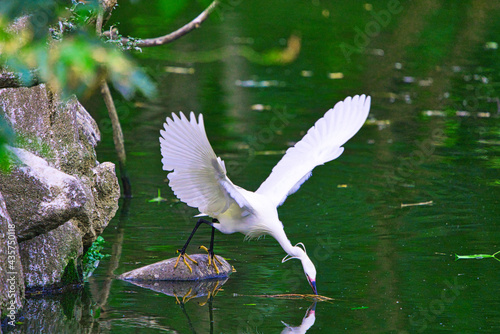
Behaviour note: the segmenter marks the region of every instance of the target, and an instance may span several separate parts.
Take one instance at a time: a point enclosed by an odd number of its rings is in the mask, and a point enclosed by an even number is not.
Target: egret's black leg
[[[186,254],[186,250],[192,238],[196,232],[200,225],[204,223],[209,225],[212,226],[212,223],[206,220],[200,218],[197,222],[195,226],[183,247],[179,250],[176,252],[180,253],[174,266],[174,268],[176,268],[181,257],[182,257],[184,262],[186,265],[190,270],[192,273],[192,269],[191,267],[187,262],[185,258],[187,257],[190,261],[196,264],[198,262],[191,258]]]
[[[213,265],[218,275],[220,272],[215,261],[219,262],[221,264],[220,260],[216,258],[213,250],[214,246],[214,239],[215,229],[212,224],[218,222],[218,220],[217,219],[213,219],[211,224],[210,225],[212,226],[211,237],[210,245],[208,249],[204,246],[200,246],[199,248],[204,250],[207,251],[208,255],[208,266]]]
[[[199,219],[183,247],[179,250],[177,251],[183,254],[186,250],[192,238],[196,232],[200,225],[204,223],[209,225],[212,226],[212,224],[212,223],[208,221],[203,219]],[[212,227],[212,243],[213,241],[213,232],[214,228]]]
[[[214,246],[214,241],[215,227],[213,227],[213,223],[218,223],[218,220],[216,219],[212,219],[212,225],[211,223],[212,228],[211,235],[210,246],[208,250],[208,252],[211,256],[213,259],[214,254],[213,250]]]

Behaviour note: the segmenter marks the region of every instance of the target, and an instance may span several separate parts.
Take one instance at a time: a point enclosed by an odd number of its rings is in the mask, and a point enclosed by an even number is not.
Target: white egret
[[[169,184],[176,196],[187,205],[199,209],[200,215],[214,218],[210,222],[203,219],[198,220],[194,229],[180,252],[177,262],[182,257],[185,264],[191,269],[185,257],[192,261],[186,253],[187,246],[199,226],[204,223],[212,226],[212,236],[209,251],[209,261],[218,269],[214,261],[213,244],[214,228],[227,235],[236,232],[242,233],[249,239],[269,234],[276,239],[287,254],[281,262],[291,259],[300,259],[304,272],[315,294],[317,294],[316,283],[316,269],[306,252],[305,246],[299,242],[294,247],[286,235],[282,223],[279,219],[277,209],[289,195],[297,191],[301,184],[309,178],[314,168],[339,157],[345,149],[341,146],[355,135],[365,122],[370,108],[370,97],[356,95],[339,102],[322,116],[300,141],[288,150],[272,171],[270,175],[254,193],[233,184],[227,176],[224,162],[216,156],[207,138],[202,114],[197,118],[192,111],[189,119],[181,112],[180,117],[173,113],[171,118],[167,117],[160,138],[163,169],[172,172],[168,174]]]

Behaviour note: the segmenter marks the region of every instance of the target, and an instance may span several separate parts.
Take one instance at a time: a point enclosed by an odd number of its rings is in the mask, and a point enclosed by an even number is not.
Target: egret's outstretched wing
[[[318,120],[302,139],[292,147],[288,149],[283,157],[273,169],[269,177],[264,181],[256,192],[267,195],[277,206],[281,205],[287,196],[295,192],[300,186],[305,181],[310,177],[313,168],[339,157],[343,151],[342,145],[357,133],[364,123],[368,115],[370,107],[370,97],[356,95],[352,98],[348,97],[343,101],[338,102],[332,109],[328,110],[322,118]]]
[[[160,131],[160,139],[163,169],[171,172],[168,176],[170,186],[179,199],[192,207],[198,208],[200,212],[214,217],[226,211],[232,203],[236,203],[241,207],[249,207],[245,199],[240,193],[235,185],[227,178],[224,162],[215,155],[206,135],[202,115],[200,114],[197,122],[195,115],[191,112],[189,121],[181,111],[180,117],[173,113],[171,118],[167,117],[164,129]]]

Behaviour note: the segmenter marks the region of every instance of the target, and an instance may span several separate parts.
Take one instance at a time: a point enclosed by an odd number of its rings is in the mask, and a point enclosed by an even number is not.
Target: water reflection
[[[214,279],[195,281],[149,281],[151,282],[126,281],[137,286],[155,291],[165,295],[174,297],[184,316],[191,333],[197,333],[197,327],[193,319],[200,316],[200,312],[196,310],[191,312],[186,308],[186,304],[192,300],[197,302],[200,307],[207,306],[208,308],[210,334],[214,333],[214,328],[216,324],[214,317],[214,310],[224,313],[224,309],[214,307],[214,299],[218,292],[222,290],[222,286],[227,282],[228,278],[223,279]],[[316,320],[316,301],[314,301],[307,310],[299,326],[293,326],[281,321],[285,327],[280,333],[306,333],[314,324]],[[283,305],[283,309],[288,309],[288,305]],[[239,297],[235,293],[232,297]]]
[[[193,281],[128,281],[128,282],[140,287],[149,289],[166,295],[175,297],[178,304],[179,303],[186,303],[192,299],[207,296],[207,301],[214,296],[221,290],[222,286],[229,278],[223,279],[212,279]]]
[[[316,319],[315,312],[316,306],[316,302],[315,302],[308,308],[300,326],[294,327],[291,326],[282,321],[282,322],[286,327],[281,333],[281,334],[292,333],[306,333],[314,324]]]

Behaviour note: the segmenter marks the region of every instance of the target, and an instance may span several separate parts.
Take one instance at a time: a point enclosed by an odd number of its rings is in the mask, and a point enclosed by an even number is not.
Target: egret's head
[[[305,247],[302,243],[297,243],[293,248],[295,254],[289,254],[283,258],[282,263],[294,258],[301,260],[305,275],[314,293],[317,294],[316,281],[316,271],[315,267],[313,263],[307,255]]]

